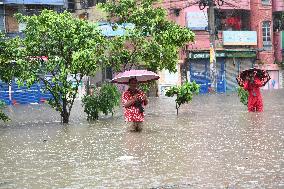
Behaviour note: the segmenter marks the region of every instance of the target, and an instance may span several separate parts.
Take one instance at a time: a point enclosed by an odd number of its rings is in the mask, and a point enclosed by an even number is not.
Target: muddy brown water
[[[273,91],[262,91],[264,100],[264,113],[248,113],[244,105],[240,103],[236,94],[203,95],[196,96],[191,103],[182,106],[178,116],[176,116],[174,98],[151,98],[150,103],[146,110],[146,118],[144,129],[141,133],[135,133],[127,132],[121,109],[118,109],[113,117],[103,117],[98,121],[90,123],[86,121],[81,105],[77,104],[73,110],[70,125],[60,125],[60,119],[57,113],[46,105],[25,105],[14,107],[8,107],[6,111],[13,120],[7,124],[1,123],[0,130],[0,189],[19,188],[37,189],[50,188],[72,189],[87,188],[96,188],[100,189],[109,188],[159,189],[166,188],[237,188],[263,188],[280,189],[284,188],[284,90],[277,90]]]

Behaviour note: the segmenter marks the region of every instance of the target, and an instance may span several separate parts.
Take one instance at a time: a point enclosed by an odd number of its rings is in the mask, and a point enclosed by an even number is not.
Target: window
[[[245,11],[241,10],[234,11],[220,10],[216,10],[215,18],[216,22],[215,23],[217,30],[222,31],[230,30],[235,31],[250,30],[250,15],[249,11]]]
[[[263,46],[264,50],[272,50],[271,34],[271,30],[270,25],[272,24],[268,21],[264,21],[262,26],[263,42]]]
[[[74,13],[75,11],[75,4],[74,0],[68,0],[68,11]]]
[[[105,73],[106,79],[111,80],[112,80],[113,76],[113,72],[111,67],[107,67],[105,70]]]

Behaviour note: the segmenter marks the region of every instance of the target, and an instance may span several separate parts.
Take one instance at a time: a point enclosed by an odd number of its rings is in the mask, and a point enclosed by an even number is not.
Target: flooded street
[[[139,133],[131,133],[126,131],[125,123],[120,109],[115,113],[114,117],[104,118],[92,123],[87,122],[81,106],[77,105],[73,110],[70,125],[66,126],[61,125],[58,114],[45,105],[36,105],[9,107],[7,111],[12,121],[6,125],[1,122],[0,131],[0,189],[17,188],[37,189],[42,188],[64,188],[68,189],[115,188],[151,189],[192,188],[227,188],[232,189],[247,188],[284,189],[284,90],[277,90],[273,91],[262,91],[264,100],[264,113],[248,113],[245,106],[239,102],[239,99],[235,93],[231,94],[205,95],[196,96],[190,104],[181,106],[178,117],[176,114],[174,98],[152,98],[146,112],[146,120],[143,131]]]

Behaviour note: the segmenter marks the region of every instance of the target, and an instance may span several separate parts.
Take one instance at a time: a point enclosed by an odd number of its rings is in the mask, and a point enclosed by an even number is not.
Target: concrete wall
[[[278,89],[282,87],[281,85],[282,83],[282,76],[279,68],[277,64],[263,64],[265,65],[261,65],[255,66],[262,69],[267,70],[271,78],[267,84],[263,87],[261,88],[266,89]]]

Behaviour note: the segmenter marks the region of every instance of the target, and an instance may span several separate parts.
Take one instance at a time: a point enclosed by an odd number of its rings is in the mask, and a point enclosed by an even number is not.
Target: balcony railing
[[[63,0],[4,0],[4,4],[27,4],[42,5],[56,5],[61,6],[65,5],[65,1]]]

